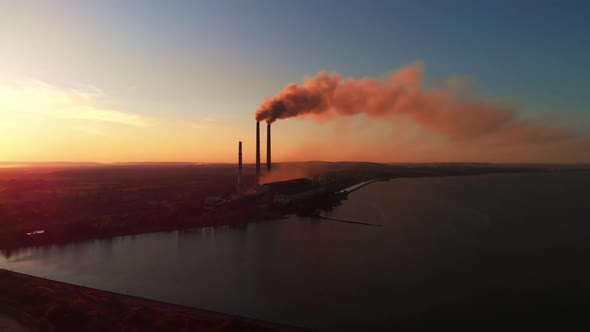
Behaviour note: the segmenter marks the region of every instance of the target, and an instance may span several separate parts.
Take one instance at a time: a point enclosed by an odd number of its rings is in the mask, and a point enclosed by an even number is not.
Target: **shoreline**
[[[3,269],[0,269],[0,313],[28,328],[45,330],[51,326],[59,331],[66,327],[81,330],[93,330],[89,327],[104,325],[106,321],[129,328],[150,329],[154,323],[159,323],[164,330],[177,330],[174,320],[184,321],[188,327],[199,326],[205,331],[305,331],[302,328],[231,314],[196,308],[93,288],[71,284]],[[78,326],[66,326],[72,322],[63,315],[69,313],[91,315],[84,320],[76,319]],[[110,325],[111,330],[118,330],[116,326]],[[146,315],[145,311],[152,311],[153,315]],[[53,311],[60,314],[51,315]],[[85,310],[79,309],[81,305]],[[117,310],[111,309],[117,306]]]
[[[348,192],[349,194],[373,183],[382,181],[385,182],[397,179],[422,178],[435,178],[458,177],[466,177],[490,175],[527,174],[550,173],[558,173],[581,172],[588,172],[590,169],[569,169],[559,170],[537,169],[513,170],[500,170],[492,172],[471,173],[457,174],[427,174],[395,176],[383,177],[377,178],[375,179],[362,181],[338,191],[339,192],[347,191],[351,188],[354,188]]]
[[[151,234],[164,233],[178,231],[193,230],[213,227],[236,226],[244,226],[251,222],[258,222],[262,220],[258,220],[253,221],[218,224],[219,223],[206,223],[202,224],[185,226],[181,225],[174,225],[148,228],[135,231],[129,231],[111,234],[103,234],[92,236],[91,235],[77,238],[73,240],[66,239],[34,241],[34,243],[23,245],[18,245],[0,248],[0,252],[6,257],[5,253],[10,254],[11,251],[17,251],[22,249],[42,247],[53,246],[61,246],[97,240],[104,240],[137,235]]]
[[[250,223],[261,222],[275,219],[263,218],[258,216],[248,219],[243,216],[227,216],[222,218],[212,219],[203,218],[201,215],[198,222],[186,222],[167,224],[151,225],[100,234],[100,233],[76,235],[74,239],[66,237],[53,237],[47,236],[47,233],[40,237],[32,238],[21,237],[18,241],[13,239],[14,242],[0,248],[0,256],[9,257],[12,251],[17,251],[22,249],[58,245],[65,245],[97,240],[114,239],[112,238],[156,233],[169,232],[223,226],[245,226]],[[541,170],[532,170],[528,169],[520,170],[512,170],[500,169],[494,172],[475,172],[453,173],[429,174],[409,174],[398,176],[393,176],[381,177],[374,179],[361,181],[353,185],[337,191],[341,192],[354,188],[347,193],[349,194],[377,181],[389,181],[394,179],[407,178],[453,177],[458,176],[470,176],[496,174],[505,174],[548,173],[559,172],[561,171]]]

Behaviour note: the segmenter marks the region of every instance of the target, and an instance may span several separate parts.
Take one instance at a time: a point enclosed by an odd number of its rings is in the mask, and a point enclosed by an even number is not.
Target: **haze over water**
[[[400,324],[405,319],[429,312],[446,310],[449,317],[458,317],[461,308],[467,308],[472,303],[495,305],[532,305],[535,299],[557,294],[562,298],[575,294],[582,296],[587,289],[584,285],[590,274],[586,264],[590,255],[590,225],[590,172],[559,173],[500,174],[492,175],[436,178],[408,178],[374,183],[351,194],[348,200],[326,216],[383,224],[382,228],[295,217],[269,222],[252,223],[242,227],[225,227],[132,236],[67,245],[22,249],[0,259],[0,267],[57,280],[201,308],[225,312],[314,329],[336,330]],[[510,295],[511,303],[495,303]]]

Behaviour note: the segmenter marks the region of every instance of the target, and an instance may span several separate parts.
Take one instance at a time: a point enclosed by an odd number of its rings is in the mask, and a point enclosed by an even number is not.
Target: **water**
[[[464,308],[500,299],[497,294],[509,294],[511,300],[518,301],[545,294],[562,295],[586,290],[590,274],[587,263],[590,253],[590,173],[572,173],[493,175],[462,177],[397,179],[387,182],[376,182],[352,193],[345,203],[326,216],[383,224],[382,228],[295,217],[239,227],[213,228],[132,236],[67,245],[23,249],[0,258],[0,267],[47,278],[180,304],[314,329],[331,330],[394,326],[406,319],[428,313],[448,310],[449,318],[461,314]]]

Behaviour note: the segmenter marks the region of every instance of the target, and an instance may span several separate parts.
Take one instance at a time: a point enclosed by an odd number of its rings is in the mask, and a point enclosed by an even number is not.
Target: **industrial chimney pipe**
[[[242,166],[242,143],[243,142],[239,141],[239,145],[238,162],[238,182],[237,187],[238,185],[237,192],[239,198],[241,195],[241,186]]]
[[[257,182],[260,176],[260,122],[256,122],[256,168]]]
[[[268,174],[271,170],[271,127],[270,123],[268,124],[267,125],[267,155],[266,159],[267,163],[267,172]]]
[[[239,145],[238,162],[239,160],[238,167],[241,174],[243,162],[242,161],[242,143],[243,142],[239,141]]]

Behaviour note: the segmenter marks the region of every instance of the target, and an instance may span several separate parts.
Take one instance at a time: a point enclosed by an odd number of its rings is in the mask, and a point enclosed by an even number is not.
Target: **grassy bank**
[[[0,310],[34,331],[292,331],[295,330],[249,319],[196,309],[87,288],[39,278],[0,269]]]

